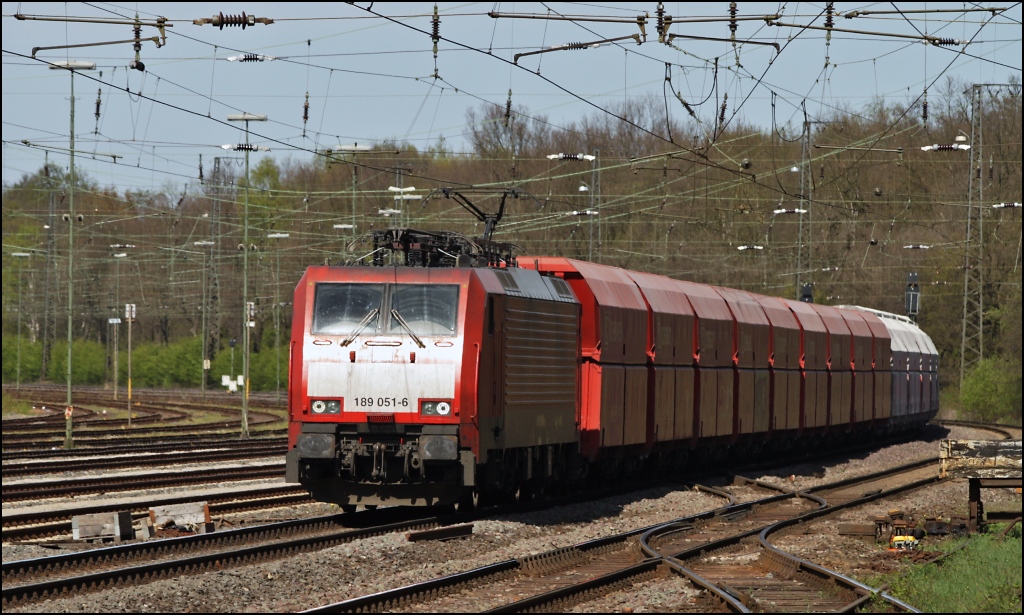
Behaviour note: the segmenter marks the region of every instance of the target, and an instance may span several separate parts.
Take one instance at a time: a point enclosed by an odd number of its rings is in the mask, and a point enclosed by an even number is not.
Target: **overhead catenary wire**
[[[637,124],[588,100],[547,78],[542,75],[535,76],[545,81],[562,91],[592,107],[621,121],[644,133],[648,134],[660,140],[668,141],[668,140]],[[422,32],[422,30],[408,24],[402,23],[367,8],[362,10],[366,11],[410,29]],[[442,39],[465,48],[473,49],[481,53],[487,53],[472,47],[459,42],[446,39]],[[703,161],[703,163],[730,172],[736,172],[735,170],[712,163],[708,161]],[[513,62],[500,58],[498,59],[510,65],[510,67],[516,66]]]

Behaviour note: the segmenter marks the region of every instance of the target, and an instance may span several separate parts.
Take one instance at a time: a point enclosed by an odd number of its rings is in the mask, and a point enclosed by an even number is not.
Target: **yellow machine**
[[[890,537],[889,544],[889,551],[913,551],[919,546],[919,539],[908,533],[901,533],[895,533]]]

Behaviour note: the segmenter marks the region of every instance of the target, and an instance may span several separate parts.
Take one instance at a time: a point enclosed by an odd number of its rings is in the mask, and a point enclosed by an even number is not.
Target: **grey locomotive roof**
[[[508,269],[481,269],[477,271],[482,275],[492,274],[497,280],[508,295],[570,303],[579,303],[568,284],[564,281],[558,278],[540,275],[537,271],[529,269],[510,268]]]

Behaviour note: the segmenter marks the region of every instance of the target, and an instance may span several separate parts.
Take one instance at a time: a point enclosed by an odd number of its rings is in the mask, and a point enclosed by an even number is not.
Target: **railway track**
[[[177,425],[151,429],[96,429],[76,431],[75,448],[66,450],[66,454],[74,454],[79,447],[88,448],[99,446],[106,446],[117,443],[179,441],[213,437],[223,439],[233,436],[238,439],[237,425],[230,422],[187,425]],[[40,433],[15,433],[3,435],[5,450],[44,449],[63,449],[64,432]],[[286,429],[257,429],[250,431],[252,437],[286,435]],[[169,435],[180,433],[186,435]]]
[[[281,478],[284,474],[284,465],[279,463],[267,465],[195,470],[178,472],[161,472],[153,474],[131,474],[93,478],[10,484],[5,485],[2,493],[3,503],[54,498],[67,498],[88,494],[138,490],[176,486],[251,480],[263,478]]]
[[[248,440],[249,447],[232,450],[211,450],[192,452],[175,452],[129,455],[104,459],[86,459],[11,463],[2,465],[2,475],[4,479],[26,476],[36,476],[42,474],[53,474],[86,470],[125,468],[144,466],[179,464],[245,459],[273,456],[283,458],[287,448],[286,444],[279,441],[264,443],[259,440]]]
[[[3,607],[8,608],[24,602],[184,574],[253,563],[326,548],[356,539],[394,532],[409,531],[465,522],[480,518],[546,508],[573,502],[610,496],[609,491],[524,505],[499,506],[486,511],[435,516],[429,509],[400,507],[277,523],[201,535],[136,543],[56,556],[3,563]]]
[[[526,612],[566,610],[601,595],[668,576],[685,577],[696,597],[693,601],[674,606],[680,610],[699,611],[726,609],[736,612],[750,612],[752,608],[763,608],[769,604],[752,604],[750,594],[727,583],[724,573],[719,583],[688,568],[688,559],[727,549],[751,549],[747,541],[773,526],[833,509],[823,497],[802,493],[784,492],[779,487],[752,481],[743,481],[772,494],[697,515],[519,559],[505,561],[461,573],[312,609],[322,613],[388,611],[462,611],[468,603],[488,612]],[[880,593],[853,582],[846,594],[822,599],[820,586],[800,593],[786,605],[799,612],[829,606],[844,607]],[[861,478],[870,495],[844,503],[845,508],[921,486],[916,480],[888,490],[875,490],[871,485],[903,473],[920,471],[919,464]],[[822,492],[856,489],[855,479],[821,487]],[[796,585],[778,580],[778,573],[760,576],[784,584],[783,594]],[[910,608],[889,600],[893,610],[906,610]]]
[[[718,588],[722,592],[734,597],[749,611],[798,612],[853,611],[875,597],[890,611],[910,611],[914,609],[879,590],[785,552],[770,543],[769,536],[789,528],[856,506],[932,484],[938,481],[933,462],[913,463],[896,469],[817,488],[817,495],[807,495],[822,503],[816,509],[760,526],[754,530],[714,539],[698,546],[683,546],[677,538],[686,528],[659,529],[644,537],[642,547],[648,557],[659,557],[675,562],[688,574]],[[747,540],[756,536],[756,543]]]
[[[321,549],[381,534],[436,527],[451,520],[444,517],[424,516],[424,509],[404,509],[395,508],[282,522],[205,534],[138,543],[35,559],[2,563],[2,602],[4,610],[25,602],[94,589],[101,589],[172,576],[251,563]]]
[[[189,431],[194,432],[209,428],[237,428],[241,420],[234,417],[239,410],[223,409],[218,412],[226,418],[183,424],[165,424],[169,422],[158,418],[145,421],[133,419],[131,428],[124,419],[96,419],[85,421],[75,420],[75,434],[85,436],[139,434]],[[22,436],[15,441],[30,441],[34,438],[50,436],[52,438],[60,437],[63,443],[64,425],[63,419],[60,423],[53,423],[43,426],[3,426],[5,440],[8,434]],[[279,417],[267,415],[263,423],[277,421]],[[252,420],[254,412],[250,412],[250,427],[259,424]],[[162,423],[158,425],[150,424],[157,422]],[[211,408],[203,410],[209,412]],[[188,417],[182,417],[181,421]]]
[[[671,610],[700,612],[722,609],[748,613],[751,609],[793,611],[854,609],[875,596],[893,611],[914,610],[885,594],[771,547],[770,556],[761,557],[761,550],[748,542],[769,529],[822,514],[861,504],[936,482],[935,459],[930,459],[897,468],[815,487],[818,495],[789,493],[757,498],[748,493],[749,501],[653,529],[649,536],[668,534],[658,549],[630,549],[625,536],[612,537],[517,560],[513,560],[430,581],[322,607],[312,612],[365,612],[377,610],[421,612],[462,610],[469,603],[496,612],[560,611],[615,590],[664,581],[666,577],[685,578],[696,598],[670,606]],[[721,583],[686,568],[685,563],[670,555],[702,554],[720,549],[731,550],[718,568]],[[782,489],[740,477],[746,488]],[[756,589],[742,583],[744,568],[749,579],[760,579]],[[762,570],[749,562],[763,560],[775,570]],[[752,598],[751,592],[759,596],[761,603]],[[789,578],[799,571],[801,579]]]
[[[135,388],[135,398],[167,403],[178,402],[214,402],[219,400],[224,403],[237,401],[240,407],[240,397],[228,395],[222,392],[208,391],[204,400],[199,390],[191,388]],[[3,385],[4,392],[11,396],[23,398],[35,397],[46,398],[62,410],[67,387],[63,384],[28,384],[22,383],[19,389],[9,385]],[[76,404],[80,399],[99,398],[113,400],[113,391],[102,387],[82,385],[74,388]],[[250,392],[250,401],[266,407],[285,407],[286,397],[276,400],[276,393],[262,392]],[[119,404],[126,403],[126,399],[122,397],[118,400]],[[125,394],[122,388],[121,395]]]
[[[201,423],[190,423],[186,425],[163,425],[147,427],[138,427],[138,421],[134,421],[130,430],[125,422],[105,421],[93,421],[85,426],[80,423],[75,423],[75,443],[78,444],[79,437],[88,438],[103,436],[110,438],[140,437],[153,438],[155,434],[176,433],[216,433],[221,432],[222,436],[227,434],[222,430],[237,430],[241,424],[241,419],[229,418]],[[63,425],[58,430],[48,431],[26,431],[4,432],[3,440],[6,445],[44,441],[53,445],[59,446],[63,444]],[[267,414],[268,418],[262,423],[271,423],[280,419]],[[250,427],[257,427],[252,421],[252,413],[250,413]],[[121,425],[121,427],[110,427],[110,425]],[[255,428],[254,432],[260,432]]]
[[[2,431],[6,433],[16,433],[63,429],[66,422],[65,416],[61,413],[35,418],[3,420]],[[96,423],[127,428],[128,419],[108,418],[103,407],[114,407],[114,402],[109,405],[102,405],[103,401],[93,401],[85,405],[75,405],[75,423],[84,429]],[[133,408],[132,426],[142,427],[150,423],[161,422],[177,422],[189,418],[189,414],[183,410],[148,405]],[[32,401],[41,405],[47,405],[37,400]]]
[[[1020,437],[1021,427],[1008,425],[992,424],[975,421],[936,419],[931,422],[945,426],[957,426],[992,431],[1000,435],[1005,439],[1012,439]]]
[[[376,610],[430,612],[462,612],[469,603],[481,609],[570,586],[586,579],[623,572],[623,578],[646,578],[658,568],[643,565],[638,546],[639,537],[656,525],[634,529],[611,536],[514,560],[510,560],[422,583],[345,602],[340,609],[313,610],[317,612],[367,612]],[[716,513],[752,504],[737,504],[732,493],[699,486],[702,491],[721,496],[727,503],[725,507],[698,516],[711,519]],[[780,495],[777,490],[766,488],[762,496],[769,498]]]
[[[621,558],[621,566],[608,566],[614,570],[599,571],[586,583],[544,589],[544,581],[534,581],[535,593],[497,609],[563,608],[619,588],[629,588],[644,582],[661,582],[667,577],[686,582],[698,596],[692,601],[678,605],[676,610],[706,610],[713,608],[741,611],[750,608],[751,596],[726,582],[724,588],[697,575],[687,576],[688,568],[675,558],[664,555],[653,557],[645,555],[635,531],[628,542],[616,544],[614,539],[604,539],[522,559],[503,562],[457,575],[455,580],[444,578],[404,588],[406,597],[393,595],[389,592],[356,599],[370,601],[358,608],[398,608],[401,604],[413,610],[424,608],[424,602],[418,597],[426,593],[436,596],[448,595],[460,588],[467,591],[481,584],[527,572],[536,575],[537,571],[579,561],[581,555],[591,559],[604,558],[605,565],[614,557]],[[148,565],[123,567],[110,572],[119,580],[105,581],[92,575],[79,575],[53,585],[39,586],[8,601],[8,578],[4,577],[4,606],[92,587],[104,587],[206,569],[215,561],[243,564],[318,548],[316,540],[303,543],[301,538],[298,544],[288,546],[289,540],[274,544],[269,555],[258,549],[246,547],[227,555],[227,559],[216,559],[214,554],[201,555],[197,561],[182,557],[161,568],[152,568]],[[737,503],[734,498],[727,507],[705,514],[754,522],[759,516],[765,530],[783,523],[767,511],[783,506],[773,501],[803,500],[805,509],[814,498],[809,494],[776,493],[770,496],[754,497],[756,491],[778,488],[754,484],[744,487],[751,490],[751,502]],[[902,488],[883,489],[881,484],[893,480],[884,473],[817,487],[818,497],[849,498],[844,506],[855,506],[866,501],[898,493]],[[846,588],[861,602],[878,593],[853,582]],[[787,570],[795,569],[802,574],[811,574],[813,564],[788,558]],[[323,612],[343,612],[348,609],[333,604],[316,610]],[[892,610],[906,610],[907,606],[887,601]],[[804,510],[796,519],[810,519],[811,512]],[[24,585],[14,585],[11,590],[14,597]],[[467,520],[454,517],[451,522]]]
[[[263,437],[246,440],[241,440],[236,436],[222,436],[186,436],[159,438],[127,438],[114,441],[105,439],[105,445],[94,442],[84,444],[80,441],[76,441],[76,447],[72,449],[36,448],[16,451],[12,450],[4,451],[2,455],[3,462],[25,459],[49,459],[148,453],[174,451],[186,452],[192,450],[211,448],[246,448],[253,441],[269,443],[271,438]],[[286,446],[286,438],[276,437],[271,439],[282,446]]]
[[[3,542],[32,540],[70,534],[72,530],[71,517],[75,515],[129,510],[136,519],[146,517],[148,509],[158,506],[193,502],[198,499],[195,494],[180,496],[164,497],[127,503],[121,502],[87,505],[69,509],[53,509],[45,511],[12,512],[3,516],[2,538]],[[298,486],[282,484],[240,491],[209,492],[202,495],[201,499],[208,502],[212,517],[246,511],[280,507],[311,502],[308,491]]]
[[[182,427],[189,429],[189,425],[167,425],[171,423],[185,422],[198,413],[216,412],[236,426],[239,422],[240,406],[223,403],[229,401],[220,395],[218,400],[201,401],[195,392],[147,390],[139,392],[130,410],[139,416],[132,419],[131,426],[132,431],[154,430],[159,431]],[[41,417],[3,420],[2,429],[6,440],[8,434],[44,433],[48,430],[62,434],[65,420],[63,416],[64,390],[49,386],[34,386],[16,390],[5,386],[5,392],[35,405],[52,408],[52,413]],[[76,431],[89,432],[93,424],[104,424],[104,429],[128,430],[128,419],[106,418],[103,408],[124,408],[127,400],[115,400],[109,390],[78,388],[75,397]],[[254,407],[249,414],[250,426],[281,420],[280,415]],[[206,421],[213,426],[222,421]],[[273,395],[258,398],[272,400]],[[279,405],[275,401],[265,405]],[[203,424],[196,424],[196,428],[202,428]],[[254,396],[249,399],[255,401],[258,397]]]

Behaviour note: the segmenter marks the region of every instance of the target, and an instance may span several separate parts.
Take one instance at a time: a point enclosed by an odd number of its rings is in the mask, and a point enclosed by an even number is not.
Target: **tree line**
[[[772,295],[797,297],[797,280],[813,283],[815,300],[826,304],[859,304],[902,314],[908,272],[919,274],[922,296],[919,322],[941,351],[943,385],[953,391],[958,383],[968,191],[971,174],[984,185],[985,373],[1004,384],[964,388],[964,402],[978,413],[995,406],[983,391],[1000,390],[1001,407],[1020,409],[1020,210],[991,208],[991,204],[1021,201],[1021,102],[1019,86],[985,92],[983,165],[971,170],[969,151],[922,151],[920,146],[952,143],[957,134],[971,134],[970,85],[949,80],[942,92],[932,94],[927,122],[920,107],[881,99],[862,109],[832,108],[809,118],[805,154],[802,117],[789,124],[762,127],[670,107],[660,99],[634,99],[606,113],[558,124],[523,107],[484,106],[467,111],[463,153],[453,151],[443,137],[426,149],[386,139],[363,151],[284,159],[256,155],[248,181],[249,243],[243,246],[244,170],[237,155],[205,162],[201,179],[156,191],[122,190],[79,175],[75,203],[84,220],[63,222],[68,174],[53,164],[3,187],[4,288],[4,381],[15,377],[8,367],[19,327],[23,345],[39,345],[34,378],[60,379],[58,343],[66,337],[67,223],[76,226],[73,338],[102,350],[81,354],[99,362],[104,379],[111,380],[115,330],[123,362],[126,330],[109,319],[123,317],[123,303],[137,304],[136,345],[163,357],[152,383],[186,385],[201,369],[176,365],[206,355],[219,365],[242,332],[242,254],[249,253],[249,295],[257,305],[252,351],[261,357],[288,341],[293,287],[307,265],[358,261],[370,251],[366,232],[399,225],[480,235],[483,226],[451,198],[397,200],[389,187],[413,187],[421,198],[438,187],[475,188],[465,193],[481,210],[494,211],[504,191],[515,188],[494,238],[518,244],[522,254],[562,255]],[[548,158],[559,153],[595,155],[594,161]],[[13,259],[7,247],[32,250],[30,259]],[[210,384],[219,383],[220,374],[210,369]],[[200,350],[170,352],[193,344]]]

